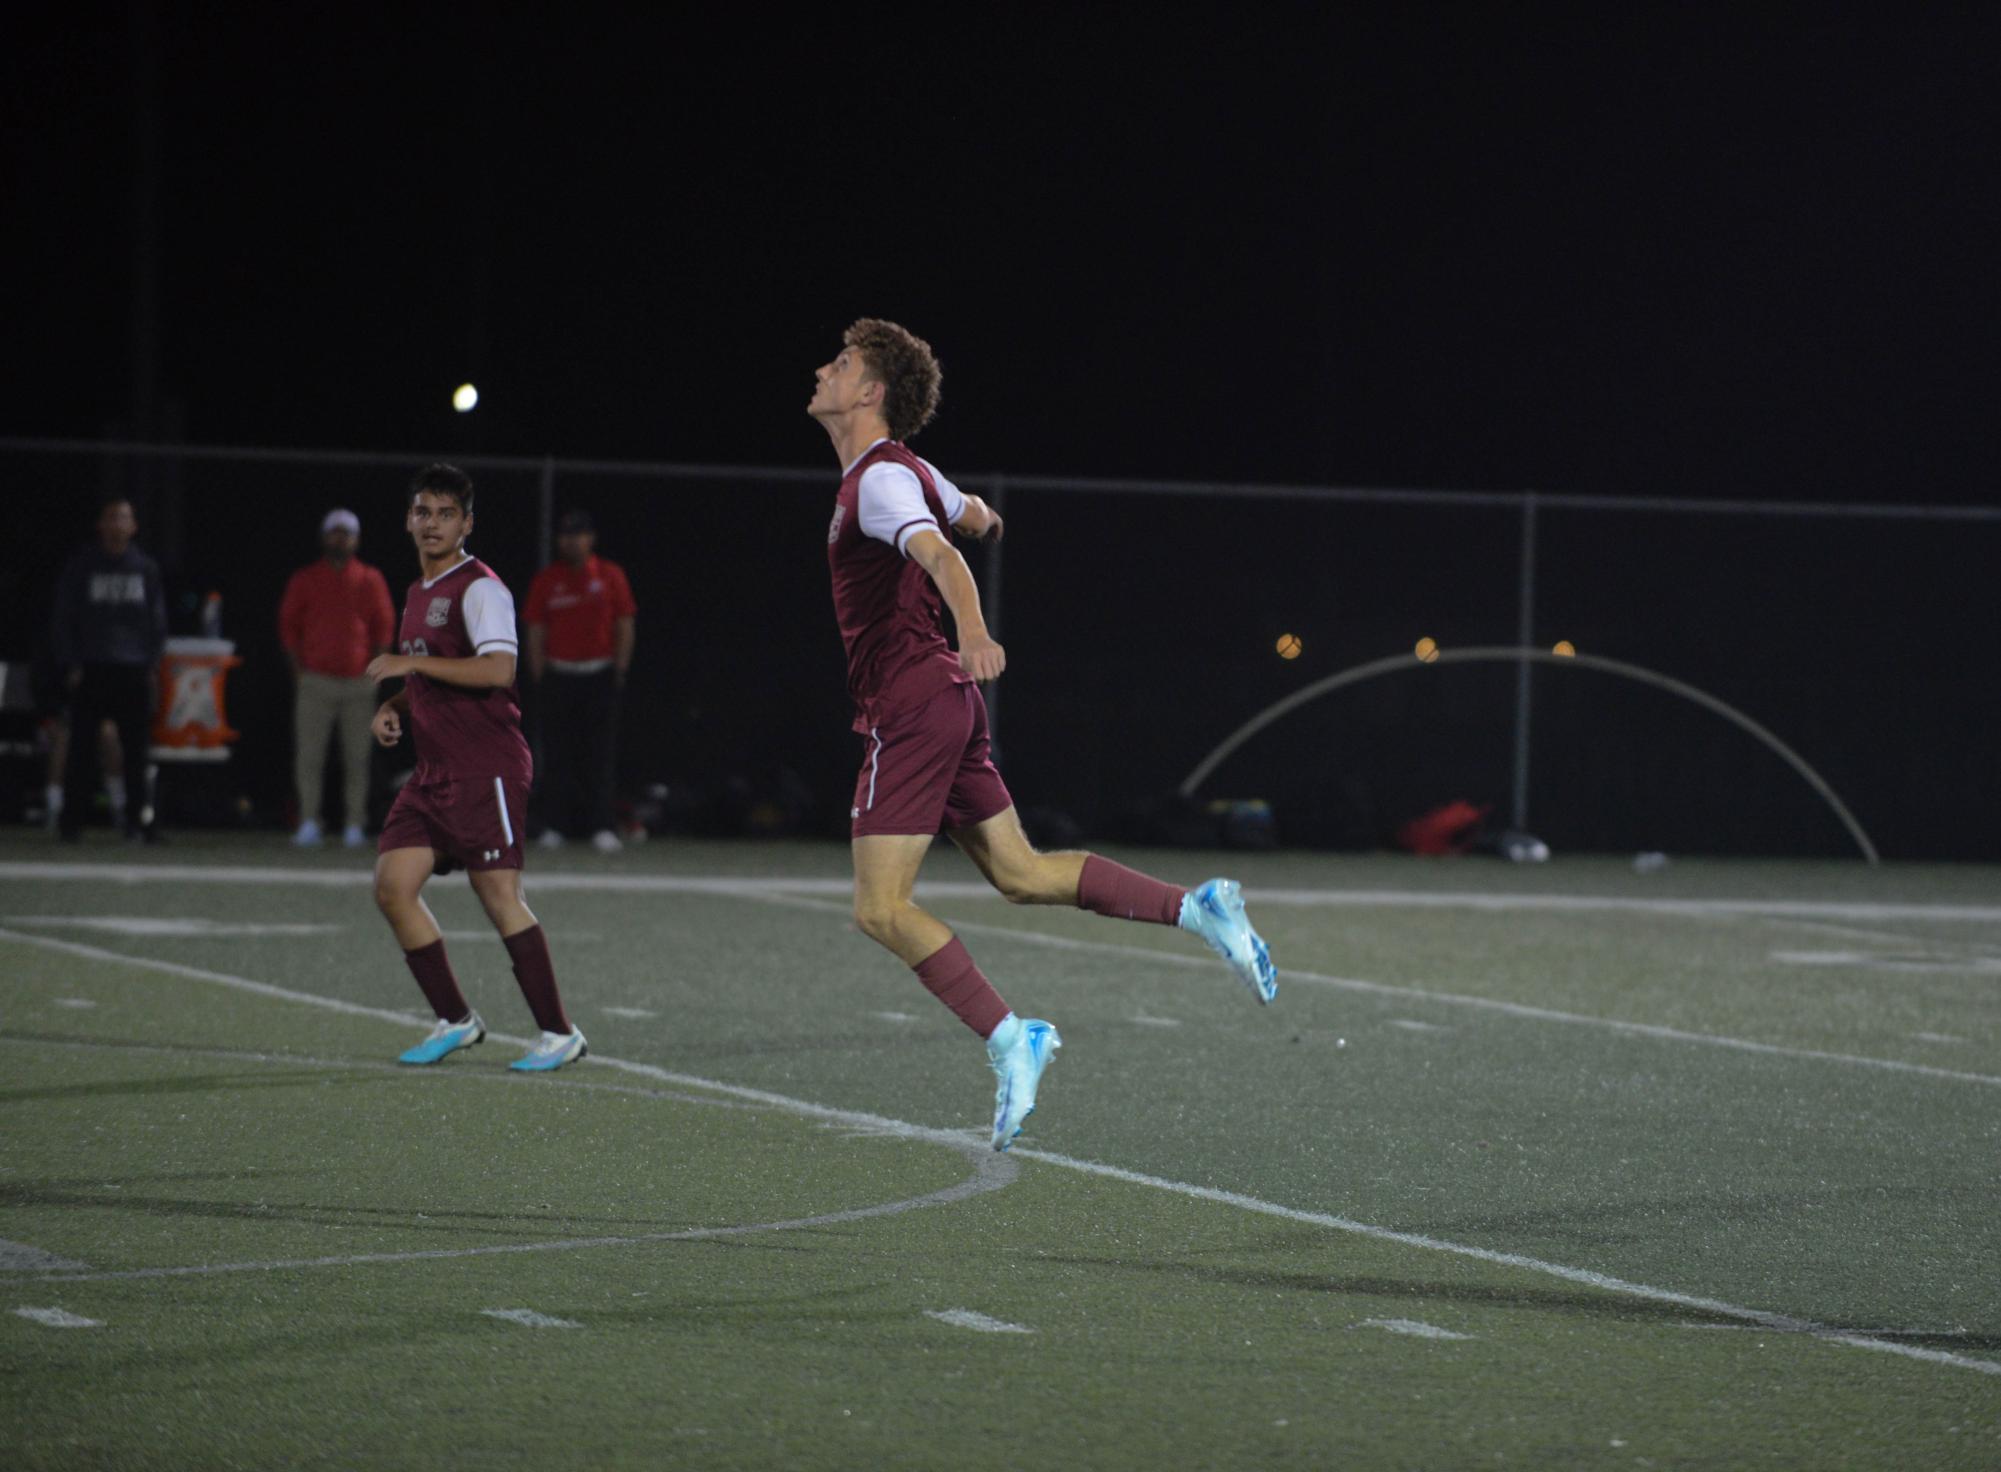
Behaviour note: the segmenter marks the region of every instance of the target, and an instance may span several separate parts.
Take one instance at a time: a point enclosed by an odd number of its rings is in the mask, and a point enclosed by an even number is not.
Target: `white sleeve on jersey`
[[[478,655],[496,651],[516,653],[518,648],[514,605],[511,595],[496,578],[480,577],[462,594],[462,608],[469,636]]]
[[[860,529],[867,535],[896,547],[907,556],[908,538],[927,528],[937,530],[937,522],[923,496],[921,482],[910,468],[893,462],[878,462],[863,473],[858,489],[858,512]],[[966,498],[952,482],[925,461],[934,481],[948,522],[956,522],[965,509]]]

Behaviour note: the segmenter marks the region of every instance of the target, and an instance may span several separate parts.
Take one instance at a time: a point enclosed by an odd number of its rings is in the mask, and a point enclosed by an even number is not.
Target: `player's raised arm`
[[[952,613],[959,638],[958,654],[960,666],[982,684],[996,679],[1005,670],[1005,649],[987,633],[976,584],[962,555],[939,532],[922,529],[909,537],[905,550],[909,557],[920,565],[938,588],[941,596]]]

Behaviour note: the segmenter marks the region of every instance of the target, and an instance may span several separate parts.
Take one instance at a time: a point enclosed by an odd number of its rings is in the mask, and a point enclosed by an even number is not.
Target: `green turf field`
[[[992,1084],[977,1042],[848,922],[840,846],[656,843],[616,858],[534,855],[529,888],[593,1058],[548,1079],[510,1075],[504,1037],[424,1071],[390,1061],[424,1031],[420,999],[368,897],[368,857],[190,835],[165,852],[0,836],[0,1467],[1966,1467],[2001,1467],[2001,879],[1994,870],[1688,862],[1644,877],[1609,859],[1542,866],[1295,855],[1119,854],[1181,881],[1234,871],[1283,971],[1279,1003],[1262,1010],[1190,936],[1068,911],[1010,909],[948,850],[926,871],[930,897],[1018,1010],[1058,1021],[1066,1040],[1027,1132],[1007,1157],[984,1149]],[[462,877],[430,891],[465,987],[496,1032],[518,1040],[533,1027]]]

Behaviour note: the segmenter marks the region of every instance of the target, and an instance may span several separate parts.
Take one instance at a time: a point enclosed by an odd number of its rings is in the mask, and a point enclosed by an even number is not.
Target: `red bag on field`
[[[1475,805],[1463,800],[1455,800],[1413,819],[1398,830],[1396,839],[1399,846],[1415,854],[1435,856],[1466,853],[1491,809],[1491,805]]]

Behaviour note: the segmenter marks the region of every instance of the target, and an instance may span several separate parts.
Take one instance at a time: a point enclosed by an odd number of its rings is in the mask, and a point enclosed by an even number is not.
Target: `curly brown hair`
[[[867,376],[884,384],[883,413],[892,438],[900,441],[912,438],[934,418],[941,398],[942,369],[929,344],[898,324],[883,319],[863,318],[850,325],[843,338],[844,346],[861,354]]]

